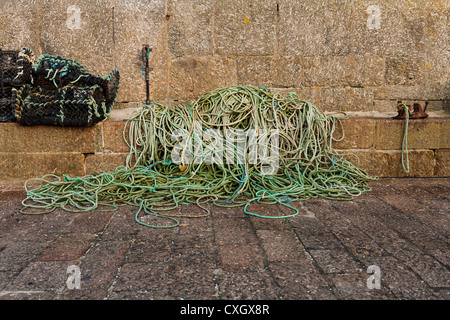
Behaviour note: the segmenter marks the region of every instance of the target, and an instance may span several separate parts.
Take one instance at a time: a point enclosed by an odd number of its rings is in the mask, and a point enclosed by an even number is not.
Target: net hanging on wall
[[[118,69],[113,69],[109,75],[105,77],[92,75],[79,63],[73,59],[66,58],[44,54],[38,58],[33,70],[34,85],[23,86],[20,90],[16,90],[16,111],[17,121],[23,125],[37,125],[41,124],[61,126],[90,126],[102,121],[108,117],[117,96],[120,80],[120,75]]]
[[[14,88],[20,88],[24,85],[32,83],[32,69],[34,58],[33,52],[27,48],[23,48],[19,51],[5,51],[0,48],[0,122],[10,122],[15,121],[14,107],[14,103],[16,99]]]

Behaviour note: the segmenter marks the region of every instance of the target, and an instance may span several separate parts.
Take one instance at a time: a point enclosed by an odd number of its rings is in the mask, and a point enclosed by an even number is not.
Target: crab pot
[[[103,90],[99,85],[80,87],[69,85],[61,88],[45,89],[41,87],[35,87],[28,85],[23,87],[17,95],[16,110],[15,110],[18,123],[25,125],[43,125],[66,126],[90,126],[104,120],[109,116],[110,108],[107,108]]]
[[[45,54],[40,56],[33,70],[33,75],[35,86],[39,86],[45,90],[52,90],[58,87],[65,87],[73,84],[79,87],[91,87],[97,85],[102,88],[108,108],[111,108],[115,101],[118,91],[120,79],[120,75],[117,69],[112,70],[110,74],[106,77],[103,77],[90,74],[80,63],[72,59]]]

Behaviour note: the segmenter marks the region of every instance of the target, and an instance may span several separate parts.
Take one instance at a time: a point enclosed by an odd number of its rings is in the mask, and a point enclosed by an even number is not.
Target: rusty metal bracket
[[[422,110],[422,106],[418,103],[414,103],[413,106],[409,105],[407,105],[409,112],[409,119],[423,119],[428,118],[429,115],[426,112],[427,106],[428,108],[429,101],[426,101],[425,104],[424,108]],[[394,117],[391,119],[405,119],[406,117],[405,109],[397,107],[398,114]],[[403,105],[402,101],[398,101],[396,106]]]

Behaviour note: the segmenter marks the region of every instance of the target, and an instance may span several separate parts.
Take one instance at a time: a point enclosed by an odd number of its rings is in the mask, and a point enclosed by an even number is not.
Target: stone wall
[[[114,171],[116,167],[124,165],[129,149],[123,139],[124,121],[108,120],[93,127],[83,128],[57,127],[47,126],[23,127],[13,123],[0,124],[0,183],[5,182],[9,184],[17,182],[21,184],[26,180],[33,177],[40,178],[44,175],[52,173],[58,175],[82,176],[102,171]],[[427,119],[426,121],[411,121],[409,128],[408,141],[410,172],[406,173],[402,168],[401,151],[403,132],[403,121],[387,119],[365,118],[342,120],[342,127],[338,126],[334,136],[337,140],[342,137],[342,128],[345,133],[344,140],[333,143],[333,148],[342,153],[353,154],[348,158],[372,176],[387,177],[450,177],[450,118]]]
[[[121,88],[111,119],[90,128],[66,128],[45,126],[23,127],[15,123],[0,123],[0,181],[17,182],[51,173],[76,176],[111,170],[124,163],[129,150],[123,141],[124,120],[145,98],[145,81],[141,74],[142,62],[140,56],[144,44],[151,46],[150,63],[154,70],[151,74],[150,99],[163,103],[174,104],[196,99],[210,90],[231,85],[249,85],[264,86],[284,94],[295,91],[302,98],[310,101],[323,111],[355,113],[358,117],[343,121],[345,140],[334,144],[333,148],[358,155],[361,168],[372,175],[384,177],[420,176],[425,177],[450,176],[450,73],[449,34],[450,0],[321,0],[28,0],[1,0],[0,5],[0,45],[4,50],[29,47],[38,55],[46,53],[77,59],[93,74],[106,75],[116,66],[121,72]],[[411,172],[407,174],[402,168],[401,153],[404,121],[389,119],[388,112],[395,114],[397,99],[408,103],[430,101],[427,112],[433,115],[428,119],[410,121],[408,143]]]
[[[38,55],[45,53],[75,58],[94,74],[107,75],[115,66],[121,71],[122,81],[116,108],[125,108],[145,99],[145,83],[140,71],[142,65],[140,55],[143,44],[148,44],[153,50],[150,55],[150,63],[154,70],[151,74],[150,99],[171,104],[197,98],[209,90],[230,85],[253,85],[269,87],[282,93],[295,91],[304,99],[309,100],[324,111],[386,112],[395,111],[397,100],[422,102],[429,99],[428,111],[450,111],[449,0],[234,0],[1,0],[0,5],[0,46],[4,49],[18,49],[24,46],[29,47]]]

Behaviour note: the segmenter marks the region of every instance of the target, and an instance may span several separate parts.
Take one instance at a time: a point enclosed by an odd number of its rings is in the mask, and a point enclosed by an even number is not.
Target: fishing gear
[[[74,126],[91,126],[104,120],[109,116],[117,95],[120,83],[120,72],[114,68],[107,77],[91,75],[82,64],[73,59],[45,54],[39,57],[34,65],[33,72],[34,84],[24,86],[16,91],[16,106],[15,111],[18,123],[24,125],[37,125]]]
[[[193,216],[185,213],[175,214],[169,212],[184,204],[194,204],[207,211],[195,217],[203,217],[209,214],[205,204],[209,203],[222,207],[243,207],[244,213],[262,218],[284,218],[296,216],[299,212],[292,202],[321,197],[338,200],[350,200],[370,190],[367,182],[375,179],[346,159],[349,155],[336,152],[331,148],[332,130],[340,120],[326,115],[309,102],[299,99],[295,93],[284,97],[263,87],[245,86],[231,86],[210,91],[192,103],[170,107],[154,102],[144,106],[126,122],[123,132],[123,137],[130,150],[124,165],[111,172],[101,172],[78,178],[50,175],[30,180],[41,184],[32,190],[26,183],[27,197],[23,202],[22,214],[48,213],[58,208],[71,212],[94,211],[112,211],[123,205],[131,205],[137,209],[133,211],[136,221],[149,227],[160,228],[171,228],[179,225],[179,218]],[[206,133],[219,130],[254,132],[255,140],[249,139],[247,147],[240,149],[238,138],[231,145],[234,156],[212,164],[204,160],[212,142]],[[253,148],[261,145],[263,128],[277,130],[279,137],[275,155],[279,169],[269,175],[264,170],[264,164],[260,157],[250,161]],[[251,210],[251,203],[277,204],[286,207],[291,213],[283,215],[265,216]],[[143,215],[161,218],[161,223],[148,224],[142,221]],[[180,163],[174,159],[174,149],[185,155]],[[230,141],[217,139],[224,145]],[[196,161],[198,154],[203,161]],[[194,144],[200,148],[189,148]],[[219,151],[219,146],[212,151]],[[183,134],[174,135],[177,131]]]
[[[397,110],[398,114],[392,118],[395,119],[405,120],[408,115],[408,120],[409,119],[425,119],[429,116],[426,112],[429,102],[430,101],[425,102],[424,108],[422,108],[421,104],[417,103],[414,103],[413,106],[403,104],[402,101],[398,101],[397,104]],[[406,107],[408,109],[408,113],[407,115]]]
[[[427,106],[428,108],[429,101],[426,101],[423,110],[419,103],[414,103],[413,106],[409,105],[405,105],[402,101],[397,101],[397,110],[398,114],[391,119],[405,120],[403,137],[402,142],[402,152],[401,156],[402,166],[405,173],[410,173],[410,167],[408,149],[408,128],[410,120],[419,119],[425,119],[429,116],[426,112]]]
[[[27,84],[31,84],[33,80],[32,77],[32,69],[34,62],[34,53],[28,48],[23,48],[18,51],[5,51],[0,48],[0,122],[11,122],[15,121],[14,104],[16,100],[16,95],[14,89],[17,89]]]

